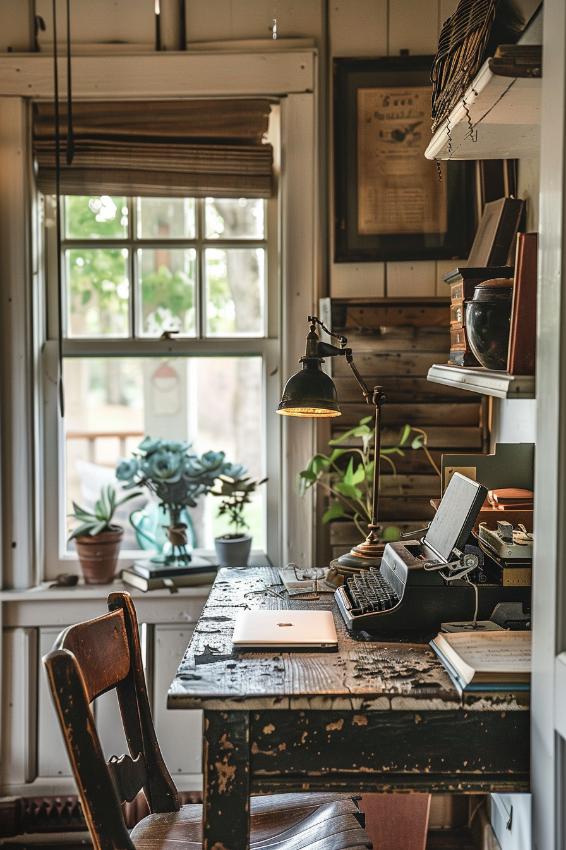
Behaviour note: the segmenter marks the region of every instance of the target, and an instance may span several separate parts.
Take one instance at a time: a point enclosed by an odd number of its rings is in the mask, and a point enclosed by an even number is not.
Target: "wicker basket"
[[[511,0],[460,0],[456,10],[444,23],[441,32],[438,50],[433,66],[431,76],[433,85],[432,104],[432,128],[435,132],[461,99],[487,56],[492,55],[498,44],[510,44],[515,43],[525,24],[525,11]]]

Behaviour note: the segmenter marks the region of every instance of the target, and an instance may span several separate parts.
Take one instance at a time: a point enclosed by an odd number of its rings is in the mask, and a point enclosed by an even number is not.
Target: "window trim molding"
[[[281,101],[281,161],[279,179],[281,211],[278,245],[282,304],[279,312],[281,357],[267,365],[272,378],[268,395],[266,416],[276,407],[281,384],[295,368],[304,344],[304,319],[317,303],[320,268],[320,242],[318,188],[317,51],[312,49],[262,52],[235,52],[203,54],[75,57],[74,64],[74,95],[85,99],[124,98],[267,95]],[[38,267],[32,277],[31,239],[25,235],[31,230],[32,191],[31,148],[27,98],[52,98],[51,74],[48,56],[0,56],[0,106],[18,110],[27,117],[17,125],[17,154],[27,177],[21,181],[20,203],[25,204],[25,213],[19,213],[16,235],[0,244],[6,263],[4,292],[22,293],[22,281],[27,281],[30,295],[21,314],[9,321],[11,336],[24,351],[19,363],[26,370],[9,374],[18,381],[17,392],[30,401],[11,413],[12,422],[18,423],[4,453],[2,498],[4,527],[11,532],[11,520],[6,524],[8,499],[14,505],[15,490],[19,490],[17,503],[24,506],[17,517],[28,541],[13,553],[5,541],[4,584],[21,588],[34,586],[46,572],[41,541],[37,541],[43,525],[33,519],[44,514],[41,466],[33,448],[44,444],[39,429],[52,427],[58,412],[46,406],[39,375],[49,382],[55,379],[48,345],[41,366],[39,354],[43,339],[33,337],[31,323],[33,310],[41,314],[42,284]],[[279,553],[270,554],[275,563],[291,560],[309,564],[313,557],[313,518],[310,498],[300,499],[297,494],[297,474],[314,449],[314,429],[307,423],[281,423],[277,416],[277,427],[282,430],[281,450],[267,452],[267,474],[280,470],[279,494],[273,496],[271,508],[281,525]],[[27,460],[23,466],[19,461],[23,448]],[[116,90],[116,79],[123,81]],[[10,179],[21,179],[10,172]]]
[[[34,304],[41,291],[41,274],[35,241],[32,237],[36,216],[33,203],[29,105],[24,99],[0,97],[0,253],[3,259],[0,272],[2,305],[1,373],[2,393],[1,418],[2,526],[2,587],[24,588],[34,584],[37,578],[37,561],[40,548],[40,524],[35,521],[41,508],[40,495],[42,488],[33,486],[37,479],[35,449],[37,445],[39,422],[37,357],[40,343],[33,320]]]
[[[110,100],[185,99],[199,97],[276,97],[315,91],[317,52],[313,49],[280,49],[241,51],[228,48],[213,51],[145,53],[120,55],[73,56],[73,96],[77,99]],[[45,100],[53,100],[52,57],[45,55],[24,55],[13,53],[0,56],[0,95]]]

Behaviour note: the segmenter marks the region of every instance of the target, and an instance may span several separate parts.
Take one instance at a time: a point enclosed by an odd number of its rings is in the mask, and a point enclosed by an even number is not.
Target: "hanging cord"
[[[66,162],[69,167],[72,163],[74,158],[75,152],[74,130],[73,123],[72,83],[71,39],[71,23],[70,0],[67,0],[66,7],[66,14],[67,18],[66,22],[67,50],[67,139]]]
[[[62,269],[61,199],[60,194],[61,170],[60,117],[59,102],[58,50],[57,29],[57,13],[56,6],[57,0],[52,0],[53,40],[54,111],[55,117],[55,183],[56,205],[56,233],[57,251],[58,327],[58,385],[59,407],[61,418],[65,415],[63,380],[63,302]]]

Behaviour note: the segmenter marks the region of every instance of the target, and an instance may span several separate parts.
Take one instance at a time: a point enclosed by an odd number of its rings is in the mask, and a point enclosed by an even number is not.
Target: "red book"
[[[538,233],[523,233],[517,235],[517,245],[508,354],[508,372],[513,375],[535,375],[536,331],[537,282],[537,263]]]

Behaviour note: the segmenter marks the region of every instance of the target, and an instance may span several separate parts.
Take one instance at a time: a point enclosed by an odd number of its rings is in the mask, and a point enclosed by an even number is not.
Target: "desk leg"
[[[243,711],[204,711],[204,793],[203,816],[203,850],[247,850],[250,840],[249,765],[249,714]]]

